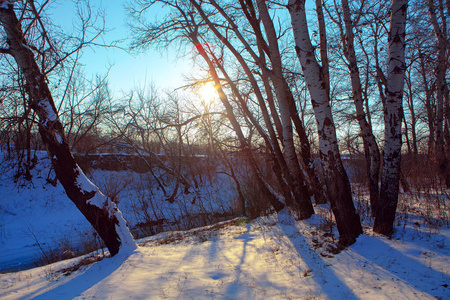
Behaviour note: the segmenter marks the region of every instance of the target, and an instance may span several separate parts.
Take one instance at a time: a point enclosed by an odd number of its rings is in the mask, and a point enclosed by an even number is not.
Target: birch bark
[[[392,3],[389,34],[388,37],[388,70],[385,95],[386,99],[384,107],[385,137],[385,145],[384,152],[380,194],[380,202],[375,215],[375,220],[373,230],[378,233],[389,235],[393,232],[393,225],[395,217],[398,199],[400,172],[402,137],[401,127],[403,114],[402,103],[403,91],[405,72],[405,37],[406,33],[405,28],[406,22],[407,0],[393,0]]]
[[[275,29],[272,21],[267,10],[266,3],[262,0],[257,0],[258,8],[260,13],[260,17],[264,26],[268,42],[268,46],[269,56],[272,63],[273,73],[272,79],[277,97],[279,105],[283,131],[283,143],[285,151],[287,165],[294,180],[294,194],[299,196],[295,198],[299,201],[300,215],[302,219],[310,217],[314,212],[306,182],[295,150],[293,135],[293,130],[288,97],[290,93],[289,87],[285,81],[282,70],[282,64]]]
[[[37,64],[33,53],[27,45],[20,23],[14,11],[13,4],[7,1],[0,0],[0,23],[4,29],[9,47],[5,52],[13,57],[26,80],[27,89],[30,96],[30,107],[35,111],[39,118],[39,131],[48,153],[57,177],[66,191],[67,195],[96,230],[113,256],[119,253],[127,255],[138,247],[127,227],[126,222],[115,203],[105,196],[100,191],[85,175],[76,163],[67,143],[62,125],[57,115],[55,105],[50,91],[44,77]]]
[[[314,50],[309,35],[305,10],[305,0],[288,0],[288,6],[295,40],[296,50],[310,94],[311,100],[315,115],[319,139],[320,156],[321,158],[327,192],[333,213],[335,217],[340,237],[340,244],[347,245],[354,243],[357,237],[362,233],[362,229],[359,217],[355,210],[352,199],[350,183],[342,163],[338,147],[335,128],[331,111],[329,95],[327,91],[322,72],[314,54]]]

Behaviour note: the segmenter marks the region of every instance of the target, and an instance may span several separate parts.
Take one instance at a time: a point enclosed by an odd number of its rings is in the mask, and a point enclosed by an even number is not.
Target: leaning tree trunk
[[[384,108],[385,134],[385,142],[384,155],[379,204],[375,216],[375,220],[373,230],[378,233],[389,235],[393,232],[393,225],[395,217],[398,199],[400,172],[402,137],[401,126],[403,114],[402,105],[402,101],[405,70],[405,31],[407,4],[408,0],[392,0],[391,16],[388,43],[389,44],[388,71],[386,86],[386,102]]]
[[[261,0],[257,0],[257,3],[261,19],[264,27],[268,42],[268,50],[270,59],[272,63],[272,74],[271,78],[273,83],[278,101],[282,124],[283,136],[283,142],[285,153],[287,166],[294,180],[294,193],[298,202],[300,218],[303,219],[309,218],[314,212],[309,191],[306,185],[305,177],[303,171],[306,173],[307,170],[302,170],[295,150],[292,124],[290,110],[290,105],[288,95],[290,94],[289,87],[286,83],[283,76],[281,58],[275,29],[267,9],[265,2]]]
[[[289,0],[288,8],[290,13],[296,46],[296,50],[310,94],[317,125],[319,140],[320,155],[322,162],[326,187],[332,210],[335,217],[340,237],[340,243],[343,245],[349,245],[355,242],[356,238],[362,233],[362,229],[359,217],[355,210],[352,198],[350,183],[340,157],[335,128],[332,116],[329,98],[323,76],[318,63],[315,58],[314,51],[309,35],[305,10],[305,0]]]
[[[233,108],[229,101],[227,96],[223,90],[220,80],[214,65],[203,46],[199,41],[195,32],[190,35],[191,41],[195,46],[200,55],[205,61],[208,64],[209,72],[214,81],[217,91],[219,97],[226,110],[228,119],[230,122],[232,127],[238,138],[242,150],[249,164],[257,183],[262,196],[268,200],[277,212],[283,209],[285,206],[274,194],[271,189],[262,177],[249,145],[235,116]]]
[[[96,230],[113,256],[120,252],[126,254],[134,250],[137,246],[130,232],[127,227],[126,222],[114,202],[101,193],[97,186],[91,183],[76,163],[67,143],[62,125],[57,115],[55,106],[52,96],[45,79],[37,64],[33,53],[27,45],[21,26],[13,9],[13,4],[0,0],[0,22],[6,34],[9,48],[1,50],[4,53],[12,55],[25,78],[30,99],[30,107],[39,115],[39,131],[50,158],[57,177],[64,188],[68,196]]]
[[[261,109],[276,156],[287,185],[292,193],[296,205],[300,211],[299,215],[301,219],[308,218],[314,213],[309,193],[308,188],[304,183],[308,181],[303,174],[296,156],[292,132],[292,126],[288,114],[282,114],[283,127],[278,117],[278,113],[274,113],[276,110],[274,105],[268,75],[272,74],[265,65],[265,55],[263,50],[269,47],[264,41],[259,27],[259,23],[256,19],[256,14],[252,1],[239,1],[243,10],[255,33],[257,47],[260,53],[259,57],[253,52],[252,48],[245,39],[234,22],[217,3],[215,0],[210,3],[222,14],[229,24],[232,29],[247,51],[261,68],[261,77],[266,91],[267,101],[271,110],[274,122],[285,150],[285,156],[283,156],[276,137],[262,94],[252,71],[244,58],[231,44],[224,36],[220,35],[214,25],[207,18],[203,11],[199,9],[198,10],[210,28],[216,35],[230,50],[240,63],[250,82]],[[290,112],[289,107],[280,105],[280,110],[286,113]],[[288,200],[292,197],[286,196],[286,204],[289,206],[294,203]],[[199,4],[195,1],[191,1],[195,7],[199,7]],[[289,131],[287,135],[283,132]],[[274,49],[268,49],[272,52]]]
[[[268,135],[252,115],[245,102],[241,100],[240,94],[235,85],[227,75],[222,65],[218,64],[217,66],[223,74],[234,93],[237,97],[243,111],[255,126],[268,147],[272,163],[272,169],[279,183],[282,193],[285,198],[286,205],[291,205],[291,191],[292,181],[291,174],[287,170],[287,166],[280,147],[277,141],[276,135],[271,122],[269,113],[265,104],[264,99],[255,77],[243,56],[231,43],[227,38],[222,35],[216,27],[209,19],[197,1],[191,0],[191,4],[196,8],[201,17],[218,39],[222,41],[235,57],[243,69],[252,87],[260,108]],[[232,28],[238,27],[234,23],[215,1],[210,2],[227,20]],[[243,41],[242,36],[237,36]]]
[[[361,131],[361,135],[363,139],[365,154],[367,174],[369,179],[370,202],[373,215],[376,210],[379,200],[379,181],[380,159],[380,152],[374,135],[364,112],[364,104],[360,77],[354,45],[353,23],[352,23],[350,10],[348,0],[342,0],[343,16],[345,27],[345,35],[343,35],[344,53],[348,61],[348,66],[350,73],[353,99],[356,111],[356,117]]]

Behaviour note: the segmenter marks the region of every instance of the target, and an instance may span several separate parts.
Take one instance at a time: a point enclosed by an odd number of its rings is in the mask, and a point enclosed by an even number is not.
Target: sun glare
[[[214,83],[209,82],[204,84],[203,84],[199,91],[201,99],[206,103],[212,103],[214,102],[217,95],[217,92],[213,84]]]

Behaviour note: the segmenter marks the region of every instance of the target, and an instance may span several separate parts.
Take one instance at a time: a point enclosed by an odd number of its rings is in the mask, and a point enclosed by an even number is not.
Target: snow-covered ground
[[[449,231],[445,229],[433,234],[422,232],[416,228],[401,228],[393,239],[368,234],[360,237],[355,244],[336,255],[326,250],[326,242],[321,246],[311,241],[319,238],[320,227],[323,222],[318,215],[307,221],[296,221],[285,211],[279,214],[259,218],[247,224],[238,220],[207,228],[181,232],[163,233],[140,241],[141,247],[128,258],[117,257],[104,259],[94,264],[81,267],[72,273],[66,269],[77,263],[79,258],[25,271],[0,275],[0,299],[158,299],[162,298],[175,299],[345,299],[448,299],[450,295]]]
[[[98,254],[67,260],[28,270],[0,274],[0,299],[158,299],[162,298],[177,299],[412,299],[450,299],[450,230],[445,227],[430,226],[416,219],[398,222],[394,236],[389,238],[374,234],[365,223],[365,235],[360,236],[354,245],[336,254],[335,241],[330,234],[327,206],[315,207],[319,213],[308,220],[298,221],[286,211],[249,221],[241,218],[187,231],[169,231],[139,240],[140,247],[130,257],[105,258],[99,262],[88,264],[84,262]],[[91,232],[87,223],[68,200],[60,186],[44,185],[48,170],[38,165],[34,171],[33,187],[13,184],[5,171],[0,181],[0,264],[18,267],[26,265],[42,254],[41,248],[60,242],[63,236],[69,240],[90,238]],[[140,222],[133,211],[130,198],[144,197],[135,189],[125,189],[120,195],[120,207],[130,223]],[[112,181],[104,171],[96,171],[99,185]],[[212,195],[219,195],[221,200],[233,196],[226,191],[201,191]],[[122,173],[114,173],[115,180],[121,181]],[[150,196],[157,197],[153,191]]]

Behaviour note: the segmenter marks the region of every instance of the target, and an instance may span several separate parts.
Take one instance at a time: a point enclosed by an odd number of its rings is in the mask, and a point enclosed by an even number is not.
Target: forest
[[[7,191],[9,187],[25,198],[32,194],[28,189],[53,189],[58,202],[70,202],[91,226],[96,246],[81,251],[79,243],[46,249],[37,234],[29,230],[46,264],[67,258],[67,250],[75,256],[95,252],[95,257],[108,255],[112,265],[119,266],[119,257],[139,261],[135,253],[148,244],[157,245],[188,239],[191,233],[205,243],[213,234],[202,238],[202,230],[225,230],[227,238],[246,226],[268,228],[266,234],[298,230],[312,251],[329,260],[359,248],[372,247],[372,236],[390,241],[404,235],[407,229],[423,233],[434,246],[423,253],[440,252],[439,263],[443,268],[430,277],[437,281],[438,294],[411,282],[421,293],[442,299],[449,295],[448,244],[450,217],[450,95],[446,79],[450,48],[447,21],[450,17],[450,0],[395,0],[383,2],[370,0],[272,0],[217,1],[213,0],[140,0],[123,4],[129,38],[106,43],[102,37],[109,29],[100,10],[96,10],[90,1],[75,1],[77,9],[73,31],[67,32],[52,22],[52,15],[47,13],[54,1],[0,0],[0,122],[1,170],[0,231],[4,244],[8,244],[8,226],[17,214],[17,199]],[[175,59],[188,62],[194,71],[184,77],[184,84],[171,90],[164,90],[150,82],[146,86],[113,93],[109,85],[108,70],[101,70],[94,76],[87,75],[82,60],[86,49],[113,48],[144,55],[152,49],[176,55]],[[324,287],[322,292],[303,293],[296,290],[286,296],[333,298],[333,292]],[[260,297],[264,294],[233,294],[228,290],[220,292],[223,297]],[[177,231],[186,231],[188,237],[166,236]],[[316,269],[309,267],[302,271],[305,278]],[[363,297],[349,287],[348,293],[356,298]],[[45,201],[31,205],[38,211]],[[257,245],[268,246],[259,239]],[[190,295],[205,295],[195,291]]]

